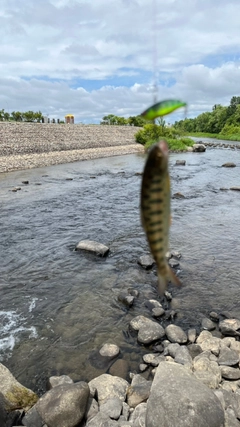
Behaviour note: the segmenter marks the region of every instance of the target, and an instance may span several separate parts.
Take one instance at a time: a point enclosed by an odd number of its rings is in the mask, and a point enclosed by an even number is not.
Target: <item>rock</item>
[[[182,199],[186,197],[182,194],[183,193],[178,192],[176,193],[174,193],[172,197],[174,199]]]
[[[212,321],[217,322],[219,321],[219,315],[215,312],[213,311],[209,313],[209,315]]]
[[[218,361],[219,365],[223,365],[232,366],[237,365],[239,362],[239,353],[227,347],[223,346],[222,346],[220,350]]]
[[[94,417],[96,416],[99,411],[99,408],[98,403],[94,398],[90,396],[88,400],[87,406],[85,414],[85,418],[86,420],[90,420]]]
[[[127,402],[129,406],[134,408],[141,403],[146,401],[148,399],[150,392],[150,390],[152,383],[151,381],[148,381],[140,375],[138,375],[140,374],[134,375],[131,385],[128,389],[127,392]]]
[[[206,150],[206,146],[203,144],[195,144],[191,147],[193,148],[193,152],[205,152]]]
[[[109,372],[112,376],[116,376],[121,378],[127,380],[128,377],[129,365],[127,361],[123,359],[118,359],[112,364],[109,370]]]
[[[147,403],[140,403],[135,409],[130,416],[129,421],[131,423],[130,425],[134,427],[148,427],[145,420],[146,419]]]
[[[155,354],[145,354],[143,357],[144,362],[151,365],[155,367],[162,361],[164,361],[164,357],[163,355]]]
[[[154,259],[149,255],[145,255],[141,256],[138,260],[138,264],[142,266],[144,269],[148,270],[152,268],[155,263]]]
[[[165,332],[170,342],[176,343],[183,344],[187,342],[187,336],[183,330],[178,326],[171,324],[166,327]]]
[[[193,148],[191,147],[187,147],[187,152],[193,152]]]
[[[114,358],[119,355],[120,350],[118,346],[114,344],[106,343],[101,347],[101,349],[99,351],[100,355],[105,357]]]
[[[178,166],[185,166],[186,164],[186,160],[176,160],[176,161],[175,165]]]
[[[101,412],[97,412],[99,413],[94,417],[91,420],[87,421],[86,427],[119,427],[119,425],[117,421],[113,420],[107,415]]]
[[[224,163],[222,166],[222,167],[226,167],[231,168],[236,167],[236,164],[232,162],[226,162],[228,163]]]
[[[191,355],[192,359],[193,359],[198,356],[198,355],[202,353],[202,349],[200,345],[196,344],[189,344],[188,347],[189,354]]]
[[[29,182],[28,180],[25,180],[21,182],[26,185],[30,183]]]
[[[146,371],[146,370],[148,367],[148,365],[143,363],[142,362],[139,366],[139,371],[142,372]]]
[[[107,415],[112,419],[113,419],[117,420],[120,416],[122,411],[122,404],[123,402],[117,397],[112,397],[114,398],[110,398],[103,403],[100,407],[100,412],[102,412]]]
[[[230,187],[230,190],[236,191],[240,191],[240,186],[236,186],[234,187]]]
[[[209,331],[213,330],[217,327],[216,326],[211,320],[207,318],[203,318],[201,324],[202,324],[202,328]]]
[[[175,258],[180,259],[181,257],[181,253],[177,251],[171,251],[171,255]]]
[[[212,332],[206,331],[202,331],[198,337],[196,342],[201,345],[202,342],[208,340],[206,339],[211,339],[213,337],[211,333]]]
[[[175,362],[184,365],[190,365],[191,367],[192,362],[192,358],[189,352],[187,347],[183,345],[178,348],[175,355]]]
[[[239,336],[240,334],[239,332],[240,328],[240,321],[235,319],[225,319],[219,323],[219,328],[222,333],[222,334],[226,335],[235,336]]]
[[[156,318],[163,316],[165,313],[165,309],[164,311],[163,307],[156,307],[152,309],[152,316]]]
[[[97,242],[89,240],[83,240],[79,242],[76,247],[75,250],[83,250],[91,252],[99,256],[101,256],[103,257],[107,255],[109,251],[109,247]]]
[[[23,425],[27,427],[42,427],[46,424],[45,423],[43,419],[40,415],[35,406],[34,406],[26,413],[22,420]]]
[[[21,190],[21,187],[16,187],[12,189],[12,192],[16,192]]]
[[[0,394],[1,392],[7,404],[10,408],[14,407],[26,409],[26,410],[32,407],[38,400],[38,396],[34,392],[20,384],[6,367],[0,363]]]
[[[70,377],[66,375],[61,375],[63,376],[53,376],[49,378],[47,388],[50,389],[51,389],[56,386],[63,384],[72,384],[73,382],[73,381]]]
[[[164,294],[167,300],[167,301],[171,301],[172,299],[172,295],[169,291],[165,291]]]
[[[162,316],[165,312],[165,311],[162,306],[160,302],[156,300],[152,299],[145,302],[145,306],[150,310],[153,317],[158,317]]]
[[[240,379],[240,369],[234,368],[227,366],[221,366],[221,373],[223,378],[230,380],[236,380]]]
[[[211,336],[211,338],[207,339],[200,344],[199,344],[203,351],[211,351],[214,355],[218,356],[220,349],[220,345],[221,341],[220,338],[215,337]]]
[[[121,292],[118,296],[118,300],[122,303],[128,307],[131,307],[133,305],[135,298],[134,296],[124,293],[126,292]]]
[[[230,407],[226,409],[225,414],[225,427],[239,427],[240,425],[239,421],[236,418],[234,411],[231,407]]]
[[[130,325],[133,329],[138,330],[138,339],[139,343],[146,344],[150,344],[150,343],[162,338],[165,334],[163,327],[159,324],[143,316],[137,316],[137,317],[133,319],[130,323]]]
[[[118,397],[121,401],[125,401],[127,389],[129,387],[129,383],[125,380],[119,377],[107,374],[103,374],[98,377],[90,381],[89,384],[90,392],[92,388],[97,390],[98,401],[100,405],[105,401],[110,398],[114,397]]]
[[[201,381],[209,387],[214,389],[218,387],[221,381],[221,371],[218,365],[218,363],[210,360],[206,357],[201,357],[201,355],[194,359],[193,363],[194,375]]]
[[[178,261],[174,259],[170,259],[168,262],[170,267],[173,268],[175,268],[179,266],[179,262]]]
[[[36,404],[35,408],[45,422],[50,427],[71,427],[76,425],[81,422],[85,413],[89,396],[89,385],[82,381],[72,384],[63,384],[55,387],[50,390],[41,397]]]
[[[188,330],[188,340],[190,343],[194,343],[196,339],[196,334],[197,336],[196,331],[196,329],[192,328]]]
[[[122,418],[123,416],[126,421],[127,421],[129,417],[130,412],[130,408],[128,404],[125,402],[123,402],[122,405]]]
[[[165,348],[164,354],[165,356],[169,355],[174,358],[175,358],[176,353],[177,351],[180,347],[181,346],[177,343],[171,343],[166,347]]]
[[[202,427],[224,427],[224,413],[220,401],[210,389],[198,380],[184,367],[178,364],[163,362],[158,367],[153,382],[147,406],[146,421],[147,427],[158,427],[162,426],[181,427],[191,427],[195,426]]]

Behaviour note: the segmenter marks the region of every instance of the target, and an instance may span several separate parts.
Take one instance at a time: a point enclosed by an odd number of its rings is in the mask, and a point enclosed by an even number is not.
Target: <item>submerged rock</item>
[[[185,166],[186,164],[186,160],[176,160],[176,161],[175,165],[178,166]]]
[[[144,269],[148,270],[152,268],[155,262],[153,258],[149,255],[145,255],[141,256],[138,260],[138,264],[142,266]]]
[[[106,343],[101,347],[101,349],[99,351],[100,355],[103,356],[107,357],[114,358],[119,354],[120,350],[118,346],[114,344]]]
[[[83,240],[79,242],[76,247],[75,250],[83,250],[88,251],[94,253],[99,256],[101,256],[103,257],[107,255],[109,251],[109,247],[106,247],[108,246],[102,244],[95,241],[87,240]]]

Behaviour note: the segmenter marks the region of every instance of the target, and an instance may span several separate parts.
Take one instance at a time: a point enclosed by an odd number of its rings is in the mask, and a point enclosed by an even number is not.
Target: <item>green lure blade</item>
[[[157,118],[157,117],[161,117],[166,115],[181,107],[187,106],[187,103],[183,102],[179,100],[164,100],[153,105],[142,113],[141,114],[142,117],[147,120],[153,120]]]

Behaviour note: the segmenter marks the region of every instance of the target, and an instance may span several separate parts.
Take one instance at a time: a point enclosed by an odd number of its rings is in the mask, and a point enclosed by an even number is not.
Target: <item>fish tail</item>
[[[171,283],[177,286],[181,286],[181,283],[177,276],[174,273],[170,267],[169,265],[167,268],[167,273],[166,275],[160,274],[162,273],[158,270],[157,275],[158,273],[158,286],[159,294],[162,295],[163,295],[165,291],[167,286],[168,281],[169,279]]]

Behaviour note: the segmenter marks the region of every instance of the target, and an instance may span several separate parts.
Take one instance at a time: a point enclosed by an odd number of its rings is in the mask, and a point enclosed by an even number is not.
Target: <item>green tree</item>
[[[133,126],[142,127],[146,124],[146,120],[140,116],[139,115],[137,116],[130,116],[128,119],[128,121],[129,125]]]
[[[22,121],[22,113],[18,111],[17,112],[13,111],[11,114],[13,120],[16,121]]]
[[[23,120],[27,122],[34,122],[35,118],[35,114],[34,112],[30,110],[31,111],[29,111],[22,113]]]

